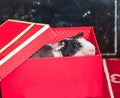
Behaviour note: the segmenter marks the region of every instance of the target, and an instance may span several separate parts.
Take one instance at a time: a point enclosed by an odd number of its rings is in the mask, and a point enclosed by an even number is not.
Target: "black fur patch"
[[[60,43],[63,43],[64,41],[64,47],[60,49],[61,52],[63,56],[73,56],[75,54],[81,49],[82,45],[81,46],[80,42],[76,41],[78,40],[72,39],[70,40],[65,40]]]

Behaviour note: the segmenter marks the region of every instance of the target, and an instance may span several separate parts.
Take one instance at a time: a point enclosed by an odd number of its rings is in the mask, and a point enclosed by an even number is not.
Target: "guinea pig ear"
[[[79,38],[79,37],[84,35],[83,32],[79,32],[78,34],[72,37],[73,38]]]

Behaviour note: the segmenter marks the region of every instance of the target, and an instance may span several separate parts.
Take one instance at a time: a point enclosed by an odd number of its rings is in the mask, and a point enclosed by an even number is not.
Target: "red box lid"
[[[13,20],[10,19],[1,25],[0,30],[0,76],[1,80],[3,78],[13,70],[19,65],[23,62],[39,49],[41,47],[49,41],[54,35],[53,31],[52,30],[48,24],[43,24],[28,22]],[[45,37],[48,36],[50,37]]]

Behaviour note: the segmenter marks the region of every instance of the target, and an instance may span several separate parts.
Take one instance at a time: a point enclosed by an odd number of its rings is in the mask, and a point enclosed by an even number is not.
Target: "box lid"
[[[52,30],[48,24],[43,24],[28,22],[13,20],[10,19],[1,25],[0,30],[0,78],[3,78],[13,70],[19,65],[23,62],[39,49],[41,47],[49,41],[54,35],[54,34]],[[48,36],[50,37],[45,37]]]

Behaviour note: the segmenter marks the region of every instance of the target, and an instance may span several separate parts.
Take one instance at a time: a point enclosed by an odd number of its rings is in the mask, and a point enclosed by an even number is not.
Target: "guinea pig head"
[[[63,56],[71,56],[75,55],[79,50],[80,52],[80,50],[82,47],[81,43],[78,41],[79,37],[84,35],[83,34],[81,31],[79,34],[78,32],[78,34],[74,36],[63,40],[59,42],[59,43],[63,45],[63,46],[60,50]]]
[[[86,38],[80,38],[80,36],[83,36],[83,33],[81,32],[76,35],[72,37],[66,39],[59,42],[59,44],[62,44],[63,46],[60,50],[63,56],[80,56],[91,55],[95,55],[95,48],[93,44],[85,39]]]

